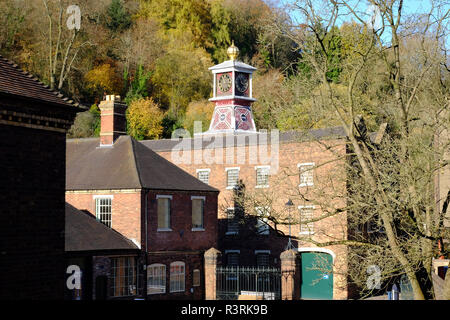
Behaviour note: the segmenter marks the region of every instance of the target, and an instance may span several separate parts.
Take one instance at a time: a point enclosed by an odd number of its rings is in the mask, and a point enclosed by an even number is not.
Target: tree
[[[432,258],[438,256],[437,240],[449,237],[448,231],[442,227],[445,213],[434,208],[433,179],[438,169],[450,165],[443,155],[450,145],[448,141],[438,146],[433,143],[435,135],[449,126],[449,120],[443,111],[449,108],[447,58],[444,39],[448,36],[449,9],[445,9],[445,1],[430,1],[430,12],[406,19],[403,0],[390,1],[374,0],[368,2],[380,10],[382,22],[378,29],[370,26],[371,17],[365,16],[348,1],[321,1],[299,0],[292,5],[302,18],[301,24],[288,27],[277,25],[279,32],[289,36],[302,49],[302,57],[310,69],[307,77],[298,74],[303,89],[317,94],[314,106],[333,114],[343,128],[348,139],[349,161],[341,164],[350,180],[346,191],[333,188],[334,178],[321,178],[331,182],[320,189],[304,192],[297,187],[293,193],[300,200],[312,203],[321,208],[322,215],[301,224],[324,221],[337,217],[350,221],[349,230],[357,230],[359,225],[371,224],[371,229],[384,231],[374,236],[363,233],[342,233],[341,237],[319,241],[312,235],[301,240],[321,246],[339,244],[349,246],[349,279],[362,287],[367,277],[365,271],[369,265],[376,264],[381,268],[382,278],[387,279],[405,274],[413,289],[415,299],[427,299],[433,296],[431,276]],[[360,26],[362,43],[351,41],[345,45],[345,55],[339,66],[342,75],[339,86],[334,85],[330,74],[335,62],[330,53],[336,46],[331,46],[327,38],[335,30],[340,19],[350,15]],[[380,130],[381,140],[373,140],[360,116],[363,106],[362,95],[370,93],[376,120]],[[272,221],[286,223],[282,213],[272,212]]]
[[[161,105],[168,109],[171,114],[176,118],[181,118],[190,102],[206,98],[210,95],[211,89],[211,77],[208,69],[212,64],[209,55],[202,49],[193,49],[182,40],[178,40],[170,45],[167,54],[157,60],[155,69],[151,79],[154,86],[154,96]]]
[[[163,129],[161,123],[163,118],[163,114],[156,103],[150,98],[140,98],[142,99],[135,100],[131,102],[127,111],[127,130],[129,135],[138,140],[149,139],[158,139],[161,135]]]
[[[195,101],[190,103],[187,108],[183,121],[183,127],[190,132],[192,136],[194,133],[194,121],[201,121],[202,125],[202,132],[207,131],[209,128],[210,122],[213,114],[214,108],[214,103],[210,102],[207,100],[203,100],[199,101]]]
[[[78,113],[72,126],[69,130],[67,134],[68,138],[81,138],[98,137],[100,133],[100,111],[97,105],[92,105],[90,109],[84,112]]]
[[[115,33],[119,33],[127,29],[131,26],[132,22],[131,16],[129,12],[128,13],[123,4],[122,0],[113,0],[107,10],[107,14],[106,25],[111,31]]]
[[[14,3],[10,3],[2,2],[0,5],[0,11],[4,13],[4,14],[0,16],[0,22],[3,27],[3,29],[0,35],[0,52],[7,52],[13,49],[16,44],[19,37],[19,32],[24,29],[25,13],[24,11]]]
[[[68,1],[58,0],[56,4],[51,3],[47,0],[41,0],[45,9],[48,23],[46,35],[48,40],[48,68],[50,88],[61,90],[71,71],[81,50],[91,42],[87,41],[81,41],[78,26],[71,29],[67,28],[67,20],[69,16],[66,11],[69,6]]]
[[[122,82],[117,70],[109,63],[105,63],[95,67],[86,74],[85,76],[87,83],[87,88],[99,92],[102,98],[105,93],[110,94],[116,94],[122,92]]]

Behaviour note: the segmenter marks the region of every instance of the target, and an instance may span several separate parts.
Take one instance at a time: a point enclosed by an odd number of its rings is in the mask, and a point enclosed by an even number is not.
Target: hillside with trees
[[[85,137],[98,135],[98,104],[106,94],[120,95],[129,104],[131,113],[142,110],[144,99],[147,106],[155,106],[163,116],[156,121],[130,114],[128,125],[130,134],[139,139],[153,139],[169,137],[174,129],[182,127],[192,130],[192,115],[211,106],[207,100],[212,95],[211,76],[208,67],[227,60],[226,51],[233,40],[240,49],[240,59],[258,67],[262,83],[272,81],[271,74],[275,72],[283,74],[295,64],[299,55],[295,51],[295,43],[286,37],[274,34],[267,26],[280,12],[261,0],[102,0],[96,1],[82,0],[77,3],[81,12],[81,28],[70,30],[65,24],[71,17],[67,9],[73,2],[65,0],[5,0],[0,3],[2,30],[0,34],[0,54],[16,62],[24,69],[36,75],[42,82],[90,108],[89,114],[80,114],[74,127],[70,132],[71,137]],[[204,127],[208,127],[210,119],[203,117]],[[148,116],[153,115],[154,108],[143,113]],[[143,119],[141,124],[135,119]]]

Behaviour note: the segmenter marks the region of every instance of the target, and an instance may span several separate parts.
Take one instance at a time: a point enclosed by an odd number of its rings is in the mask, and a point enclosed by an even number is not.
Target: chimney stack
[[[120,96],[114,95],[107,95],[105,100],[100,103],[99,108],[101,112],[101,121],[100,142],[100,146],[112,146],[117,138],[121,135],[126,135],[126,113],[127,105],[120,100]]]

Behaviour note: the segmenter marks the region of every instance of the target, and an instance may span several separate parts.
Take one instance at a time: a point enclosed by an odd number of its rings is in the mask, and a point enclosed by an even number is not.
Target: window
[[[227,176],[227,189],[231,189],[238,185],[239,175],[239,168],[226,168]]]
[[[158,231],[171,231],[171,225],[170,221],[171,211],[171,204],[172,196],[157,195],[157,203],[158,225]]]
[[[193,286],[195,287],[200,286],[201,281],[200,276],[200,271],[199,269],[195,269],[194,271],[193,269]]]
[[[147,267],[147,294],[152,294],[165,293],[166,291],[166,266],[162,264],[153,264]]]
[[[255,167],[256,171],[256,187],[268,187],[269,185],[269,175],[270,167],[268,166],[258,166],[260,167]]]
[[[111,228],[112,222],[112,200],[113,196],[94,196],[95,201],[95,205],[96,219],[107,226]]]
[[[191,196],[192,204],[192,227],[194,231],[197,230],[204,230],[204,207],[205,197],[197,197],[193,196],[192,198]]]
[[[299,178],[300,182],[299,186],[301,187],[308,186],[313,186],[314,183],[313,174],[314,163],[301,163],[303,164],[298,164],[299,172]]]
[[[269,216],[270,212],[268,207],[255,207],[255,210],[258,217],[257,219],[258,219],[256,223],[256,231],[258,235],[269,235],[270,229],[269,231],[268,219],[267,217]]]
[[[312,222],[307,222],[313,219],[314,215],[314,207],[312,206],[299,206],[300,216],[300,234],[313,234],[314,232],[314,223]]]
[[[198,169],[197,172],[197,178],[201,181],[206,184],[209,184],[209,181],[210,169]]]
[[[269,265],[270,250],[257,250],[255,251],[256,257],[256,264],[257,266],[268,267]]]
[[[185,263],[181,262],[174,262],[170,264],[170,292],[184,292],[185,290]]]
[[[135,257],[119,257],[117,258],[111,258],[110,289],[110,296],[115,297],[119,297],[136,295],[136,272]]]
[[[235,209],[233,208],[228,208],[226,212],[227,214],[227,234],[238,234],[239,230],[239,225],[236,217],[235,216]]]
[[[240,251],[238,250],[226,250],[225,252],[228,266],[239,266],[239,259]]]

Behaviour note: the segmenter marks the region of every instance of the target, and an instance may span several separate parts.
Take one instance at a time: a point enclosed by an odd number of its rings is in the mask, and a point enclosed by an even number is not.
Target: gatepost
[[[299,255],[296,250],[291,249],[286,251],[282,252],[280,256],[281,264],[281,300],[300,300],[300,264]]]
[[[204,257],[204,262],[205,284],[205,300],[216,300],[217,282],[217,274],[216,269],[218,265],[221,265],[221,252],[215,248],[211,248],[205,252]]]

